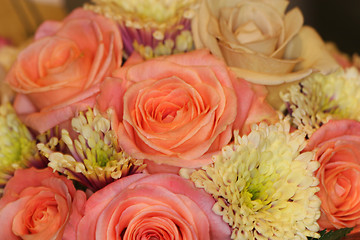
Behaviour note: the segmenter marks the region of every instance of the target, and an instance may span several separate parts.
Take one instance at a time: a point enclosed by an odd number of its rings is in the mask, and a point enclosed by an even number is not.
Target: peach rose
[[[320,71],[325,74],[330,72],[337,68],[337,64],[327,51],[323,41],[313,28],[303,26],[303,17],[301,12],[297,7],[285,13],[289,1],[285,0],[210,0],[203,0],[199,9],[192,22],[192,30],[196,49],[207,48],[215,55],[224,59],[237,75],[254,83],[268,85],[276,85],[301,79],[315,71]],[[277,90],[274,105],[280,100]]]
[[[199,167],[212,161],[210,157],[230,141],[234,129],[239,129],[243,132],[248,130],[249,125],[269,117],[274,117],[274,111],[264,100],[266,94],[260,86],[252,86],[244,80],[236,78],[227,68],[224,63],[214,57],[207,51],[202,50],[188,53],[159,58],[146,61],[134,56],[127,61],[126,66],[114,72],[113,77],[108,79],[103,83],[98,102],[100,110],[104,111],[109,108],[114,108],[112,123],[118,137],[119,143],[123,150],[135,158],[151,160],[158,164],[165,164],[180,167]]]
[[[352,233],[360,232],[360,139],[360,122],[349,120],[338,120],[328,122],[316,131],[311,137],[304,151],[316,150],[315,159],[321,164],[316,174],[320,182],[318,195],[321,200],[321,216],[318,222],[321,228],[325,229],[336,229],[348,227],[355,227]]]
[[[162,239],[166,240],[175,239],[230,239],[230,228],[221,218],[212,211],[212,207],[215,202],[213,198],[201,189],[197,189],[191,181],[182,178],[174,174],[156,174],[152,175],[142,174],[135,174],[116,181],[108,185],[104,188],[94,193],[87,202],[85,208],[85,213],[79,222],[77,229],[77,240],[87,239],[85,240],[99,239]]]
[[[95,102],[95,97],[99,91],[99,85],[103,78],[111,73],[113,69],[118,68],[122,61],[122,42],[120,33],[115,22],[92,12],[81,9],[76,9],[62,22],[47,21],[37,29],[34,42],[21,52],[11,69],[6,79],[13,89],[19,93],[15,100],[14,106],[20,117],[26,125],[38,131],[43,132],[73,117],[75,112],[84,110],[89,106],[93,106]]]
[[[48,168],[40,170],[33,168],[16,170],[14,176],[8,182],[4,190],[4,194],[0,201],[0,213],[1,239],[11,240],[22,239],[34,240],[45,239],[66,239],[70,240],[74,239],[75,230],[71,224],[73,221],[83,215],[86,198],[85,193],[81,191],[76,191],[71,181],[64,177],[52,172],[52,169]]]

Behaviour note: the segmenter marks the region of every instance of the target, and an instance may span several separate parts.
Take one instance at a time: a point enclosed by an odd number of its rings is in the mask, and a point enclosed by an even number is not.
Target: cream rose
[[[198,13],[192,22],[192,29],[196,48],[208,48],[215,55],[224,59],[237,75],[251,82],[266,85],[276,85],[301,79],[315,71],[320,71],[325,74],[335,69],[337,65],[328,52],[322,40],[315,30],[309,27],[303,27],[303,17],[301,12],[297,7],[285,14],[288,3],[286,0],[226,0],[222,1],[214,0],[203,0]]]

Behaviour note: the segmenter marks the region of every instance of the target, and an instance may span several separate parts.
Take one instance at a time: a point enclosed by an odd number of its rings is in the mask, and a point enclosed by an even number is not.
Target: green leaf
[[[335,230],[331,230],[327,232],[324,230],[320,232],[321,238],[320,236],[319,240],[340,240],[347,235],[354,229],[352,228],[343,228],[341,229]],[[308,238],[308,240],[317,240],[314,238]]]

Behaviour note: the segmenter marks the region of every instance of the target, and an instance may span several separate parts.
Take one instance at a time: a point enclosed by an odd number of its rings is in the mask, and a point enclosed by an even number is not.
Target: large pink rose
[[[126,62],[126,66],[114,72],[113,77],[104,81],[98,101],[100,109],[104,111],[110,107],[115,109],[112,120],[113,126],[117,133],[119,143],[123,150],[135,158],[151,160],[158,164],[165,164],[180,167],[198,167],[211,162],[211,156],[230,141],[234,130],[247,131],[249,125],[270,116],[273,117],[274,111],[264,102],[265,94],[260,86],[253,86],[231,73],[223,62],[213,56],[206,49],[183,54],[175,55],[144,61],[138,57],[133,56]]]
[[[182,178],[174,174],[156,174],[152,175],[142,174],[136,174],[121,179],[110,184],[93,194],[86,203],[85,214],[79,222],[77,229],[77,239],[80,240],[84,239],[88,240],[97,239],[105,240],[110,239],[162,239],[166,240],[175,239],[219,239],[223,240],[230,239],[230,228],[221,218],[212,211],[212,207],[215,202],[213,198],[201,189],[197,189],[191,181]]]
[[[76,191],[71,181],[64,177],[52,172],[52,169],[48,168],[40,170],[33,168],[17,170],[14,176],[8,182],[4,190],[4,194],[0,201],[0,211],[1,239],[11,240],[24,239],[30,240],[49,239],[59,240],[64,239],[70,240],[74,239],[75,230],[72,225],[73,221],[83,215],[86,198],[85,193],[81,191]]]
[[[6,79],[13,89],[19,93],[15,101],[14,106],[24,123],[39,132],[43,132],[73,117],[76,111],[83,110],[95,104],[95,97],[99,91],[99,85],[103,78],[111,73],[113,69],[118,68],[122,61],[122,42],[120,33],[115,22],[92,12],[81,9],[76,9],[62,22],[47,21],[38,28],[35,37],[35,41],[20,53]]]
[[[347,227],[355,227],[352,233],[360,232],[360,122],[349,120],[338,120],[336,121],[331,121],[324,125],[312,135],[306,148],[305,151],[312,150],[316,151],[316,160],[320,162],[320,167],[317,172],[317,176],[320,181],[318,195],[321,200],[321,216],[318,222],[321,228],[325,229],[337,229]]]

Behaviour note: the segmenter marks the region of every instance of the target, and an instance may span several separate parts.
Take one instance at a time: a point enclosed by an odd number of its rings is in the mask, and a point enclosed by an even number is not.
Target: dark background
[[[290,0],[289,8],[296,6],[300,7],[304,15],[305,24],[313,26],[320,34],[324,40],[335,42],[340,50],[349,54],[356,53],[354,52],[360,53],[360,0]],[[72,9],[77,6],[81,6],[87,0],[66,0],[66,6],[68,10]]]
[[[317,30],[324,40],[335,42],[341,51],[351,54],[356,52],[360,53],[360,0],[290,0],[290,8],[297,5],[302,10],[305,20],[305,24],[313,26]]]

